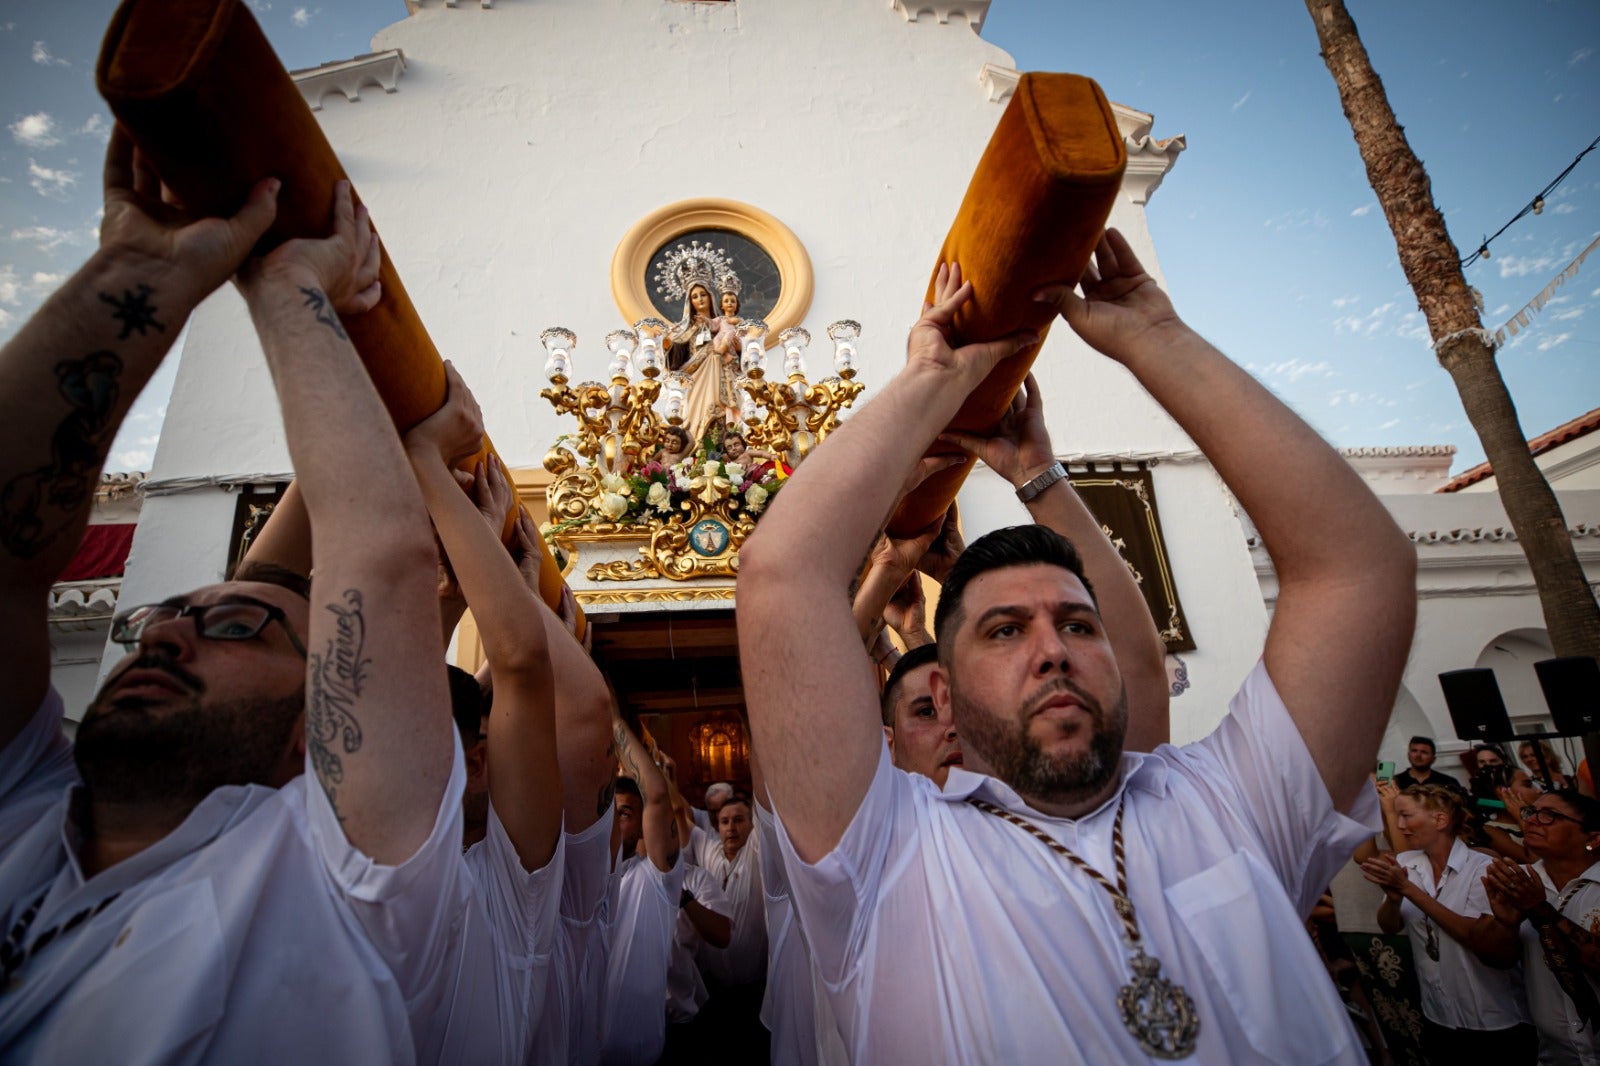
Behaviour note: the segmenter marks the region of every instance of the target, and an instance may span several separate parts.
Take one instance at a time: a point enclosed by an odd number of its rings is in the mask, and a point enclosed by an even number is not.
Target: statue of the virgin
[[[685,399],[684,424],[696,446],[714,428],[720,437],[722,426],[739,421],[739,402],[734,383],[738,373],[738,341],[725,316],[716,315],[714,294],[731,292],[736,311],[740,284],[737,277],[725,265],[720,278],[712,262],[706,257],[689,255],[680,261],[674,273],[684,295],[683,316],[667,335],[669,368],[678,370],[691,379]]]

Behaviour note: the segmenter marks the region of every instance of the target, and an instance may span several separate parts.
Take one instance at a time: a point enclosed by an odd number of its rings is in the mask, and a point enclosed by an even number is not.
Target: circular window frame
[[[671,203],[645,216],[624,235],[612,257],[611,272],[612,297],[625,320],[630,324],[646,317],[660,315],[649,295],[646,280],[652,257],[666,244],[691,232],[707,229],[731,230],[760,246],[772,259],[783,281],[779,298],[765,319],[770,327],[766,342],[770,348],[784,329],[801,324],[809,309],[813,294],[813,275],[810,257],[795,234],[774,216],[751,205],[723,198],[697,198]]]

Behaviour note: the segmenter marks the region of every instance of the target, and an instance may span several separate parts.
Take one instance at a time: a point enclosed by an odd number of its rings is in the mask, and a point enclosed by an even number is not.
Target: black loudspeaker
[[[1600,662],[1590,656],[1568,656],[1539,661],[1534,664],[1556,732],[1564,736],[1580,736],[1600,729]]]
[[[1493,669],[1477,668],[1445,672],[1438,675],[1457,737],[1462,740],[1474,743],[1516,739]]]

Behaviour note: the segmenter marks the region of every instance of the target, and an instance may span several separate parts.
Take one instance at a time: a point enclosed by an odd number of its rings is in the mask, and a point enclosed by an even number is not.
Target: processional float
[[[256,250],[264,252],[288,239],[325,235],[335,182],[347,176],[313,115],[244,3],[239,0],[123,0],[108,29],[97,67],[97,85],[113,113],[170,188],[195,212],[226,216],[240,208],[254,182],[269,174],[282,179],[276,220]],[[1093,80],[1069,74],[1024,74],[996,127],[937,260],[958,261],[974,284],[975,297],[955,318],[956,343],[989,341],[1026,328],[1044,336],[1054,314],[1030,296],[1042,284],[1075,282],[1087,263],[1119,189],[1127,154],[1109,104]],[[447,391],[443,363],[384,248],[381,267],[382,297],[376,308],[342,322],[399,429],[403,431],[440,407]],[[950,428],[983,433],[1001,419],[1037,354],[1037,344],[1004,361],[967,399]],[[968,468],[961,466],[934,476],[903,502],[889,528],[898,535],[916,532],[939,518],[954,499]],[[539,595],[554,610],[565,584],[546,547]],[[493,447],[486,438],[478,458],[488,454]]]

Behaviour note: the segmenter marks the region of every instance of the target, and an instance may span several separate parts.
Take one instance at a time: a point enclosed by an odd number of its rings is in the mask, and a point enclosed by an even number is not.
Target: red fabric
[[[133,523],[118,524],[100,524],[88,526],[77,552],[59,577],[58,581],[76,581],[119,576],[123,575],[135,528]]]

